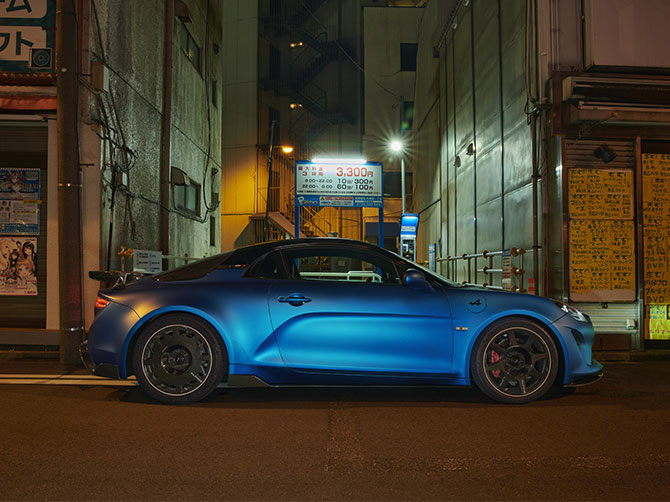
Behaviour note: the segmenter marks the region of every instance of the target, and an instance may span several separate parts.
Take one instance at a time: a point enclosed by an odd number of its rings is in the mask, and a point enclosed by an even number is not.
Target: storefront
[[[563,218],[563,293],[569,300],[592,317],[597,334],[594,350],[619,351],[670,348],[670,152],[670,124],[665,110],[670,104],[670,79],[663,77],[631,79],[601,75],[564,77],[560,88],[563,93],[555,129],[561,133],[556,165],[562,173],[561,179]]]

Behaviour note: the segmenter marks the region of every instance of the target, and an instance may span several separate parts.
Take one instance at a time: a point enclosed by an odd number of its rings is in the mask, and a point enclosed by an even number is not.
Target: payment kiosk
[[[406,213],[402,215],[400,233],[400,251],[402,256],[410,260],[415,261],[416,237],[419,220],[419,215],[414,213]]]

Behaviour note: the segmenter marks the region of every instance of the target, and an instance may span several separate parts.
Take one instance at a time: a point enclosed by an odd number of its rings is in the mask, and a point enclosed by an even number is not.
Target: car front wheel
[[[527,403],[544,395],[552,386],[556,378],[559,360],[557,348],[553,340],[543,327],[531,320],[520,318],[509,318],[495,323],[485,330],[475,344],[471,365],[472,378],[481,391],[492,399],[507,403]]]
[[[220,337],[209,324],[194,316],[183,314],[171,314],[152,321],[142,330],[137,341],[133,355],[133,365],[140,387],[151,397],[168,404],[186,404],[198,401],[212,393],[225,375],[228,365],[227,356]]]

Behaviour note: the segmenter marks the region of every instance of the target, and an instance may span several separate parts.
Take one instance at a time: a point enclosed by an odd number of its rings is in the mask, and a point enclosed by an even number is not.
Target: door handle
[[[300,306],[306,303],[311,301],[311,298],[310,298],[298,293],[295,293],[288,296],[284,296],[277,298],[278,302],[283,303],[288,303],[293,306]]]

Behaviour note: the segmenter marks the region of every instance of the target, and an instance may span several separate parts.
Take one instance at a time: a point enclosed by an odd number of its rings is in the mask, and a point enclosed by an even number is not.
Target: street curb
[[[4,361],[26,359],[59,359],[59,351],[43,351],[31,350],[27,351],[15,350],[10,350],[8,351],[0,351],[0,361]]]

